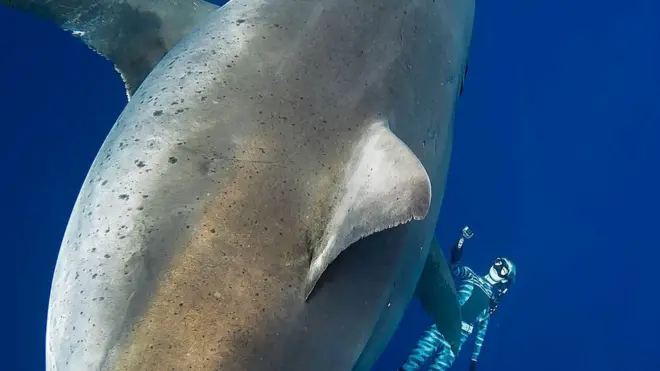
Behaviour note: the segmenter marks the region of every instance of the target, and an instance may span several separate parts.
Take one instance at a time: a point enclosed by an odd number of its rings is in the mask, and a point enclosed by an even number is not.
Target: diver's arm
[[[468,267],[462,266],[458,264],[452,264],[450,268],[451,275],[455,278],[462,280],[466,279],[470,277],[472,273],[470,269]]]
[[[463,245],[465,241],[473,236],[473,233],[469,227],[466,226],[461,230],[462,236],[451,249],[451,262],[450,266],[451,270],[451,274],[456,278],[461,279],[465,279],[469,277],[470,273],[469,269],[466,268],[459,265],[463,252]]]
[[[465,237],[461,237],[454,245],[451,250],[451,266],[456,265],[460,262],[462,255],[463,251],[462,247],[465,241]]]
[[[460,279],[467,279],[470,275],[470,270],[466,267],[459,264],[460,260],[462,256],[463,248],[463,243],[465,242],[465,238],[461,237],[457,242],[451,249],[451,258],[450,271],[453,277]]]
[[[489,318],[486,318],[478,323],[478,330],[474,346],[474,349],[471,358],[471,363],[470,370],[472,371],[476,370],[476,365],[485,337],[489,321]]]

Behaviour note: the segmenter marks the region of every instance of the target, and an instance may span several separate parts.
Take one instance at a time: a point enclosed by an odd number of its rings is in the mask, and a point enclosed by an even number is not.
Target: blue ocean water
[[[654,0],[605,1],[477,1],[476,21],[470,56],[470,70],[457,114],[451,169],[437,233],[440,242],[448,248],[464,224],[470,224],[477,233],[466,248],[464,261],[478,271],[485,271],[496,255],[510,256],[518,265],[518,279],[492,321],[479,362],[479,370],[660,370],[660,354],[655,349],[660,323],[657,314],[657,268],[660,256],[659,220],[660,196],[660,3]],[[1,305],[9,335],[5,337],[7,370],[42,370],[44,366],[44,329],[51,276],[64,229],[81,184],[102,141],[126,102],[122,83],[110,63],[55,26],[16,11],[0,7],[0,124],[4,133],[0,153],[2,208],[2,246],[7,253],[2,277],[9,290]],[[396,370],[430,320],[414,300],[375,370]],[[469,343],[453,369],[468,369]]]

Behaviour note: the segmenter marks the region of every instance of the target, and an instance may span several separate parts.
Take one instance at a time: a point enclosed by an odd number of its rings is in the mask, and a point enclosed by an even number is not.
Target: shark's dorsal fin
[[[51,21],[82,40],[91,48],[114,63],[125,84],[129,98],[166,52],[202,20],[218,7],[202,0],[0,0],[0,2],[14,8],[35,14]]]
[[[417,285],[415,294],[420,301],[424,309],[433,320],[436,325],[438,330],[450,345],[455,354],[458,354],[458,349],[460,342],[462,318],[458,297],[453,278],[448,264],[440,247],[435,238],[433,238],[425,266]]]
[[[351,244],[366,236],[410,221],[424,219],[429,210],[431,198],[431,185],[430,180],[422,164],[409,147],[392,132],[385,122],[379,121],[366,128],[360,140],[354,147],[335,205],[330,215],[322,236],[311,248],[311,262],[305,283],[304,292],[306,300],[310,295],[320,277],[332,261]]]

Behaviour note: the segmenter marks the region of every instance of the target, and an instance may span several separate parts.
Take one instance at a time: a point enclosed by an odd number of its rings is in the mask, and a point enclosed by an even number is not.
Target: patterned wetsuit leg
[[[458,351],[460,354],[460,351],[464,343],[469,336],[471,334],[465,331],[462,331],[461,334],[460,342],[459,344]]]
[[[401,370],[408,371],[419,371],[424,364],[436,351],[445,342],[443,337],[438,330],[435,324],[426,331],[412,351],[404,365],[402,366]]]
[[[484,319],[480,321],[478,325],[479,329],[476,336],[475,344],[471,359],[476,362],[479,356],[485,337],[489,322],[489,317],[485,317]]]
[[[434,371],[445,371],[449,369],[453,363],[455,359],[455,357],[450,347],[444,345],[439,355],[435,359],[431,366],[430,366],[429,370]]]
[[[445,371],[449,369],[452,365],[455,360],[455,356],[448,344],[444,344],[444,345],[440,353],[436,358],[430,368],[431,371]],[[458,350],[460,350],[463,344],[469,335],[469,333],[462,331]]]

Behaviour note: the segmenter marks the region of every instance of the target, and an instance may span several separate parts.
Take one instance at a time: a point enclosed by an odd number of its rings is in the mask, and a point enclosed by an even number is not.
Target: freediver
[[[451,251],[451,275],[460,281],[458,293],[458,300],[461,307],[462,321],[460,342],[458,349],[459,353],[464,342],[472,333],[477,326],[477,333],[469,370],[476,371],[477,360],[482,347],[490,318],[496,310],[502,297],[508,290],[515,280],[516,272],[516,267],[509,259],[501,257],[497,258],[485,276],[479,276],[470,268],[459,264],[463,251],[463,244],[474,235],[467,225],[462,231],[462,236],[453,247]],[[438,356],[434,360],[429,369],[433,371],[446,371],[451,367],[456,357],[444,337],[434,323],[422,336],[404,364],[398,371],[419,371],[428,359],[438,352]]]

